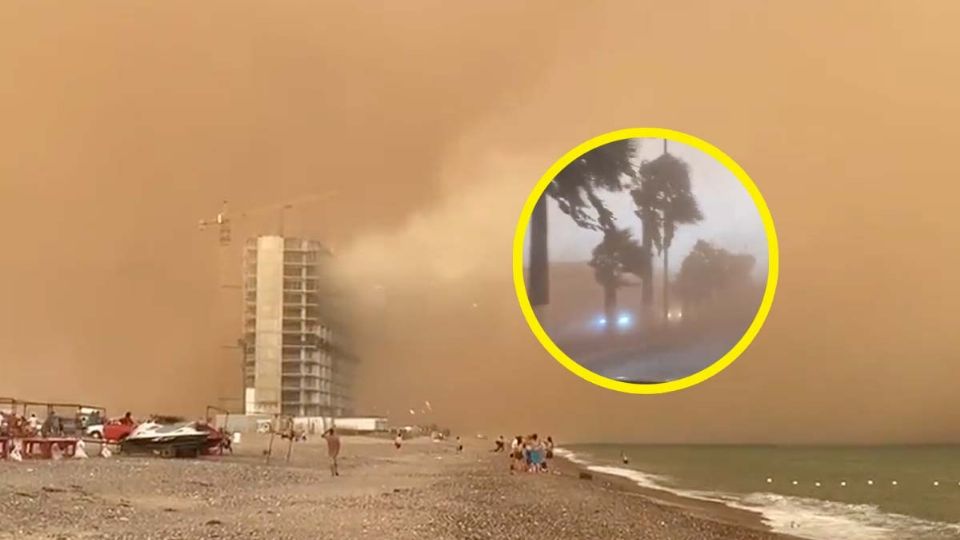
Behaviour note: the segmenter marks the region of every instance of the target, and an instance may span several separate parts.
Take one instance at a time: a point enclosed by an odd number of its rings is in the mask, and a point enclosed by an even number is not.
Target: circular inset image
[[[641,128],[612,132],[583,143],[556,162],[541,179],[526,202],[514,237],[514,280],[521,308],[535,336],[560,363],[582,378],[606,388],[629,393],[662,393],[682,389],[706,380],[732,363],[749,345],[761,327],[773,301],[778,271],[778,246],[772,218],[758,189],[741,167],[719,149],[695,137],[667,129]]]

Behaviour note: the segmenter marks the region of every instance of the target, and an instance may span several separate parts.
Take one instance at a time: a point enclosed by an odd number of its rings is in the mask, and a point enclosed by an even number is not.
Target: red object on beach
[[[207,445],[204,450],[204,454],[209,455],[215,454],[222,455],[225,448],[232,452],[231,445],[231,439],[225,432],[208,424],[202,423],[198,423],[195,428],[200,431],[206,431],[208,434]]]
[[[125,424],[117,420],[112,420],[103,426],[103,440],[110,442],[120,442],[136,429],[136,425]]]

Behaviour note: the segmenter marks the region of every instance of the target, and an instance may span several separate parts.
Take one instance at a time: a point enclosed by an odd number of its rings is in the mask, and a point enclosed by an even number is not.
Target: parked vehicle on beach
[[[91,425],[86,427],[83,434],[88,437],[99,439],[109,442],[120,442],[132,433],[137,426],[123,423],[118,420],[110,420],[105,424]]]

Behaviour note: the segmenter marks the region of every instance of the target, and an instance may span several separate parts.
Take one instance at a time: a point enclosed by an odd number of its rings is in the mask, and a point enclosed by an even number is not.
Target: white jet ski
[[[153,422],[146,422],[138,426],[121,443],[121,453],[129,455],[159,455],[163,457],[195,457],[201,454],[208,443],[208,432],[197,430],[193,422],[185,422],[168,425],[164,425]]]

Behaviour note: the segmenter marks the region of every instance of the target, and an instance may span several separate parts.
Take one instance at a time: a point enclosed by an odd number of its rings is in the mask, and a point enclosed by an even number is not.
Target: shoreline
[[[592,475],[595,481],[600,480],[607,488],[624,495],[640,497],[653,504],[679,511],[699,519],[773,535],[783,540],[803,540],[798,537],[775,531],[765,522],[761,513],[754,511],[732,507],[722,502],[705,500],[676,494],[667,490],[643,486],[628,478],[610,473],[589,470],[588,465],[574,462],[570,458],[554,454],[553,465],[558,469],[578,478],[581,471]]]
[[[641,488],[626,479],[594,473],[591,481],[578,478],[582,466],[556,455],[547,474],[510,473],[508,457],[491,452],[488,441],[464,439],[465,451],[457,453],[453,442],[434,443],[423,439],[410,440],[397,452],[389,440],[344,436],[338,478],[330,477],[325,442],[316,438],[294,445],[290,462],[281,457],[267,465],[262,454],[268,442],[252,435],[232,455],[194,460],[123,456],[55,461],[0,462],[0,512],[8,525],[0,531],[0,539],[15,538],[39,540],[236,538],[332,539],[377,538],[384,540],[432,538],[444,540],[484,540],[520,535],[562,539],[653,540],[786,540],[790,538],[765,529],[757,515],[719,505],[701,505]]]

